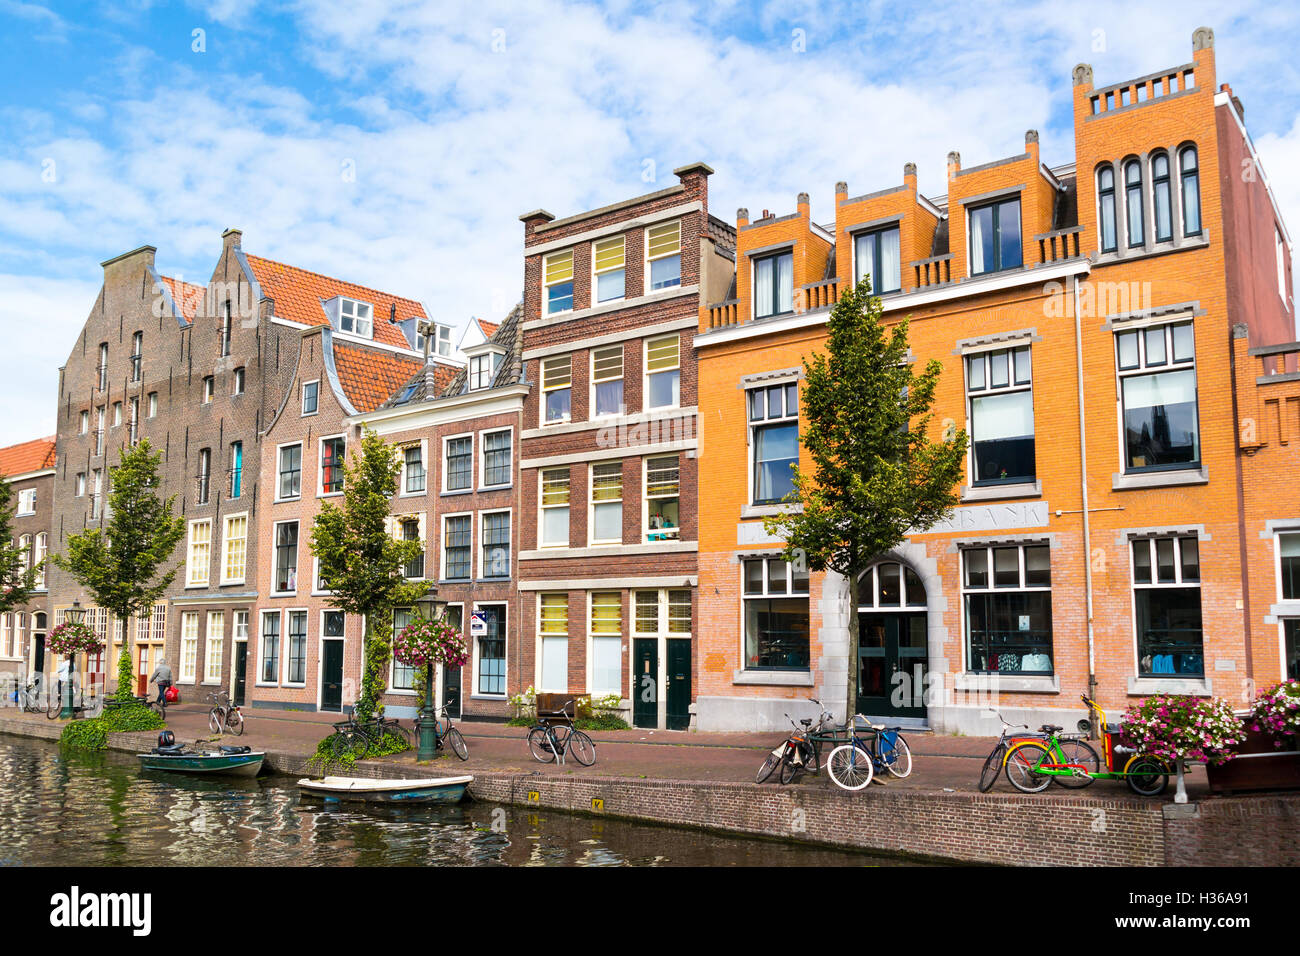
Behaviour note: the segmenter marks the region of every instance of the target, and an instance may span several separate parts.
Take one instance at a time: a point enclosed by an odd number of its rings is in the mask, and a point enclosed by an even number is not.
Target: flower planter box
[[[1207,777],[1211,793],[1221,793],[1254,790],[1281,790],[1300,789],[1300,752],[1296,748],[1294,740],[1283,748],[1274,747],[1272,738],[1265,734],[1253,732],[1247,729],[1245,741],[1235,749],[1236,756],[1225,764],[1207,766]]]

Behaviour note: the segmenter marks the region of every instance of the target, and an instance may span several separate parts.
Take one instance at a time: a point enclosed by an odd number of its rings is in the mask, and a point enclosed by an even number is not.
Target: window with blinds
[[[569,542],[570,474],[568,468],[560,468],[540,471],[541,487],[540,499],[541,503],[540,547],[567,547]]]
[[[573,310],[573,253],[571,249],[546,256],[544,262],[544,299],[546,306],[546,314],[551,315]]]
[[[590,690],[592,694],[609,694],[619,692],[621,681],[622,605],[620,591],[607,592],[595,592],[591,594],[590,628],[591,640],[591,665]]]
[[[595,417],[621,415],[623,411],[624,350],[622,344],[592,350],[592,378],[593,384]]]
[[[543,594],[539,596],[539,628],[541,644],[541,658],[538,689],[544,691],[568,691],[568,630],[567,626],[568,594],[554,594]]]
[[[646,230],[650,278],[650,290],[654,291],[681,285],[680,259],[681,243],[681,225],[680,220],[653,226]]]
[[[647,374],[646,409],[678,407],[680,398],[680,336],[675,334],[649,339],[646,344],[646,366]]]
[[[571,398],[571,357],[567,355],[543,359],[541,365],[543,416],[543,423],[563,422],[570,420]]]
[[[621,236],[596,241],[593,246],[593,261],[596,280],[595,284],[596,302],[603,302],[624,298],[625,264],[625,239]]]
[[[678,540],[680,531],[679,496],[680,485],[678,455],[647,459],[645,465],[646,485],[645,489],[646,503],[645,540],[651,542]]]
[[[592,503],[591,544],[622,543],[622,463],[614,463],[593,465],[591,473],[591,499]]]

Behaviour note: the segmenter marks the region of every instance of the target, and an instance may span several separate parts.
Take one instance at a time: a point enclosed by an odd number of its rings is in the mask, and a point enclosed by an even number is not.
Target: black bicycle
[[[463,761],[468,759],[468,747],[460,731],[453,725],[451,716],[446,706],[437,711],[433,722],[436,740],[436,750],[444,750],[444,745],[449,747]],[[414,733],[417,740],[423,723],[423,717],[417,716],[414,722]]]
[[[539,762],[548,763],[554,761],[562,765],[570,752],[583,766],[592,766],[595,761],[595,745],[589,736],[573,727],[573,716],[566,710],[575,700],[569,700],[561,709],[558,716],[553,718],[538,716],[538,723],[530,728],[527,739],[530,752]]]

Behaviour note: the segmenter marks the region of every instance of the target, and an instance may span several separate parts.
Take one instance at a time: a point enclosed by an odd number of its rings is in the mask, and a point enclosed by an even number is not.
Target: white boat
[[[453,777],[414,779],[387,779],[340,777],[329,776],[315,780],[304,778],[297,782],[304,794],[337,801],[387,803],[455,803],[461,800],[467,787],[474,779],[471,775]]]

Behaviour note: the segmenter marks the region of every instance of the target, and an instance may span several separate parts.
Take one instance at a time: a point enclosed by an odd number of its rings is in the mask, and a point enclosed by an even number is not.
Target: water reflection
[[[88,755],[65,752],[39,741],[0,740],[0,776],[7,784],[0,792],[0,865],[329,866],[430,865],[553,866],[784,865],[788,866],[899,865],[898,861],[856,853],[713,835],[692,831],[482,803],[432,808],[375,808],[364,811],[299,799],[298,790],[288,778],[199,778],[140,771],[134,758],[122,754]]]

